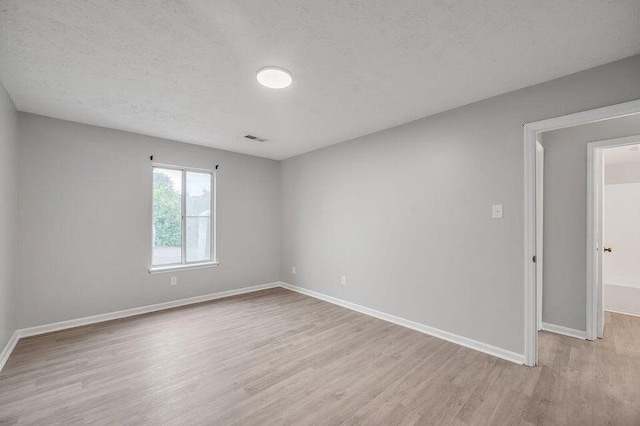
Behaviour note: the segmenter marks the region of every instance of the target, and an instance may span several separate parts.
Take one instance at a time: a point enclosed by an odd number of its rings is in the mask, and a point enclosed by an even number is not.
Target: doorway
[[[524,311],[525,365],[536,366],[538,350],[538,331],[542,325],[541,317],[542,291],[538,284],[542,282],[542,271],[543,247],[538,230],[543,227],[539,211],[542,204],[536,182],[539,176],[540,155],[537,145],[539,134],[545,132],[613,119],[640,113],[640,100],[541,121],[524,125],[524,190],[525,194],[524,231],[525,313]],[[581,274],[582,286],[580,292],[587,302],[581,305],[583,314],[586,306],[586,320],[579,320],[582,330],[586,329],[586,337],[593,340],[597,338],[599,325],[604,323],[602,295],[598,293],[598,287],[595,283],[602,266],[595,250],[598,246],[592,225],[599,216],[594,216],[595,205],[592,192],[588,191],[591,195],[585,209],[584,200],[581,208],[582,214],[588,216],[586,256],[581,257],[583,265],[586,257],[587,271],[586,289],[584,284],[585,270],[583,266]],[[590,187],[596,177],[591,174],[597,171],[589,166],[586,182]],[[587,164],[593,165],[597,158],[597,152],[588,150],[595,158],[589,157]],[[585,235],[583,226],[580,232],[584,241]],[[585,249],[584,242],[582,248],[583,253]],[[594,144],[589,147],[598,146]]]
[[[592,268],[588,273],[587,282],[592,284],[593,298],[596,302],[587,313],[596,319],[591,323],[596,327],[586,332],[589,338],[603,338],[606,320],[605,310],[626,314],[640,315],[640,269],[637,265],[637,258],[640,253],[640,227],[636,224],[640,211],[640,135],[625,137],[588,143],[588,208],[592,211],[587,226],[591,228],[592,248],[588,253],[592,258],[591,262]]]

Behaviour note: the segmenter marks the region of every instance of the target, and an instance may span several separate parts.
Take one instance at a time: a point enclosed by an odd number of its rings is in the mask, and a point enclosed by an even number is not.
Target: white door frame
[[[592,340],[603,337],[604,321],[603,288],[602,276],[603,272],[602,266],[603,252],[600,248],[604,246],[603,237],[603,203],[604,181],[604,170],[603,151],[609,148],[628,145],[640,144],[640,135],[589,142],[587,148],[588,167],[587,172],[587,284],[587,290],[591,295],[587,302],[587,339]]]
[[[525,365],[532,366],[536,365],[538,338],[537,328],[537,307],[536,266],[533,260],[536,253],[536,133],[548,131],[630,115],[640,112],[640,100],[636,100],[586,111],[540,121],[524,124],[523,128],[524,132],[524,287],[524,337]],[[593,300],[592,284],[587,287],[587,313],[597,301]],[[587,333],[594,328],[594,317],[588,313],[587,318]],[[592,269],[591,256],[587,255],[588,270]],[[586,232],[592,232],[589,228]],[[591,249],[587,252],[591,255]],[[589,238],[588,242],[593,243]]]
[[[537,249],[536,260],[536,276],[537,298],[537,330],[539,331],[543,329],[542,320],[543,277],[543,218],[544,212],[543,208],[544,200],[544,147],[538,142],[536,142],[536,245]]]

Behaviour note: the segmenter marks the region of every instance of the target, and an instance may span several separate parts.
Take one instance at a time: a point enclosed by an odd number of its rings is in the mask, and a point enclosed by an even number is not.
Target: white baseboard
[[[282,282],[276,282],[267,284],[247,287],[151,305],[75,319],[16,330],[0,355],[0,372],[20,338],[33,336],[66,329],[144,314],[223,298],[272,288],[281,287],[356,311],[389,322],[415,330],[450,342],[494,356],[519,364],[524,364],[524,355],[448,332],[373,309]]]
[[[279,287],[279,282],[272,283],[241,288],[188,298],[171,301],[113,312],[86,317],[33,327],[26,328],[18,330],[19,337],[27,337],[87,325],[149,313],[213,300],[272,288]]]
[[[409,320],[389,314],[370,308],[330,296],[300,287],[285,283],[279,284],[284,288],[309,296],[364,314],[398,325],[405,327],[481,352],[519,364],[524,364],[524,355],[465,337]]]
[[[612,312],[627,315],[640,316],[640,287],[625,285],[613,284],[609,283],[604,285],[604,292],[605,296],[604,305],[604,310]]]
[[[0,372],[2,370],[9,357],[16,345],[19,339],[18,331],[15,331],[12,335],[0,354]]]
[[[582,331],[566,327],[548,323],[544,322],[542,324],[542,330],[575,338],[583,340],[586,340],[587,336],[586,335],[586,331]]]
[[[179,307],[223,298],[238,295],[249,293],[272,288],[280,287],[280,282],[270,283],[225,291],[199,296],[171,301],[129,309],[80,318],[16,330],[0,355],[0,372],[20,338],[34,336],[57,331],[118,319]]]
[[[640,317],[640,313],[636,312],[626,311],[621,309],[605,307],[605,311],[613,313],[638,317]]]

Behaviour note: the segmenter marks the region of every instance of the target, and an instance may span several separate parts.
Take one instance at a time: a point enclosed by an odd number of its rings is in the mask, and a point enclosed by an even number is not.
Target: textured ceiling
[[[0,77],[19,110],[54,117],[278,159],[285,158],[399,124],[468,103],[640,53],[640,0],[451,1],[447,0],[214,0],[114,1],[102,0],[0,0]],[[289,88],[278,92],[258,86],[254,71],[270,64],[290,69],[295,83]],[[241,138],[247,132],[270,140],[262,145]]]

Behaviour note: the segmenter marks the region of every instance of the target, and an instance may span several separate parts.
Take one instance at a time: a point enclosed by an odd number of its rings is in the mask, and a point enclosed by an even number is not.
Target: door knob
[[[608,247],[610,248],[605,247],[604,250],[606,252],[612,253],[610,252],[612,252],[612,248]]]

